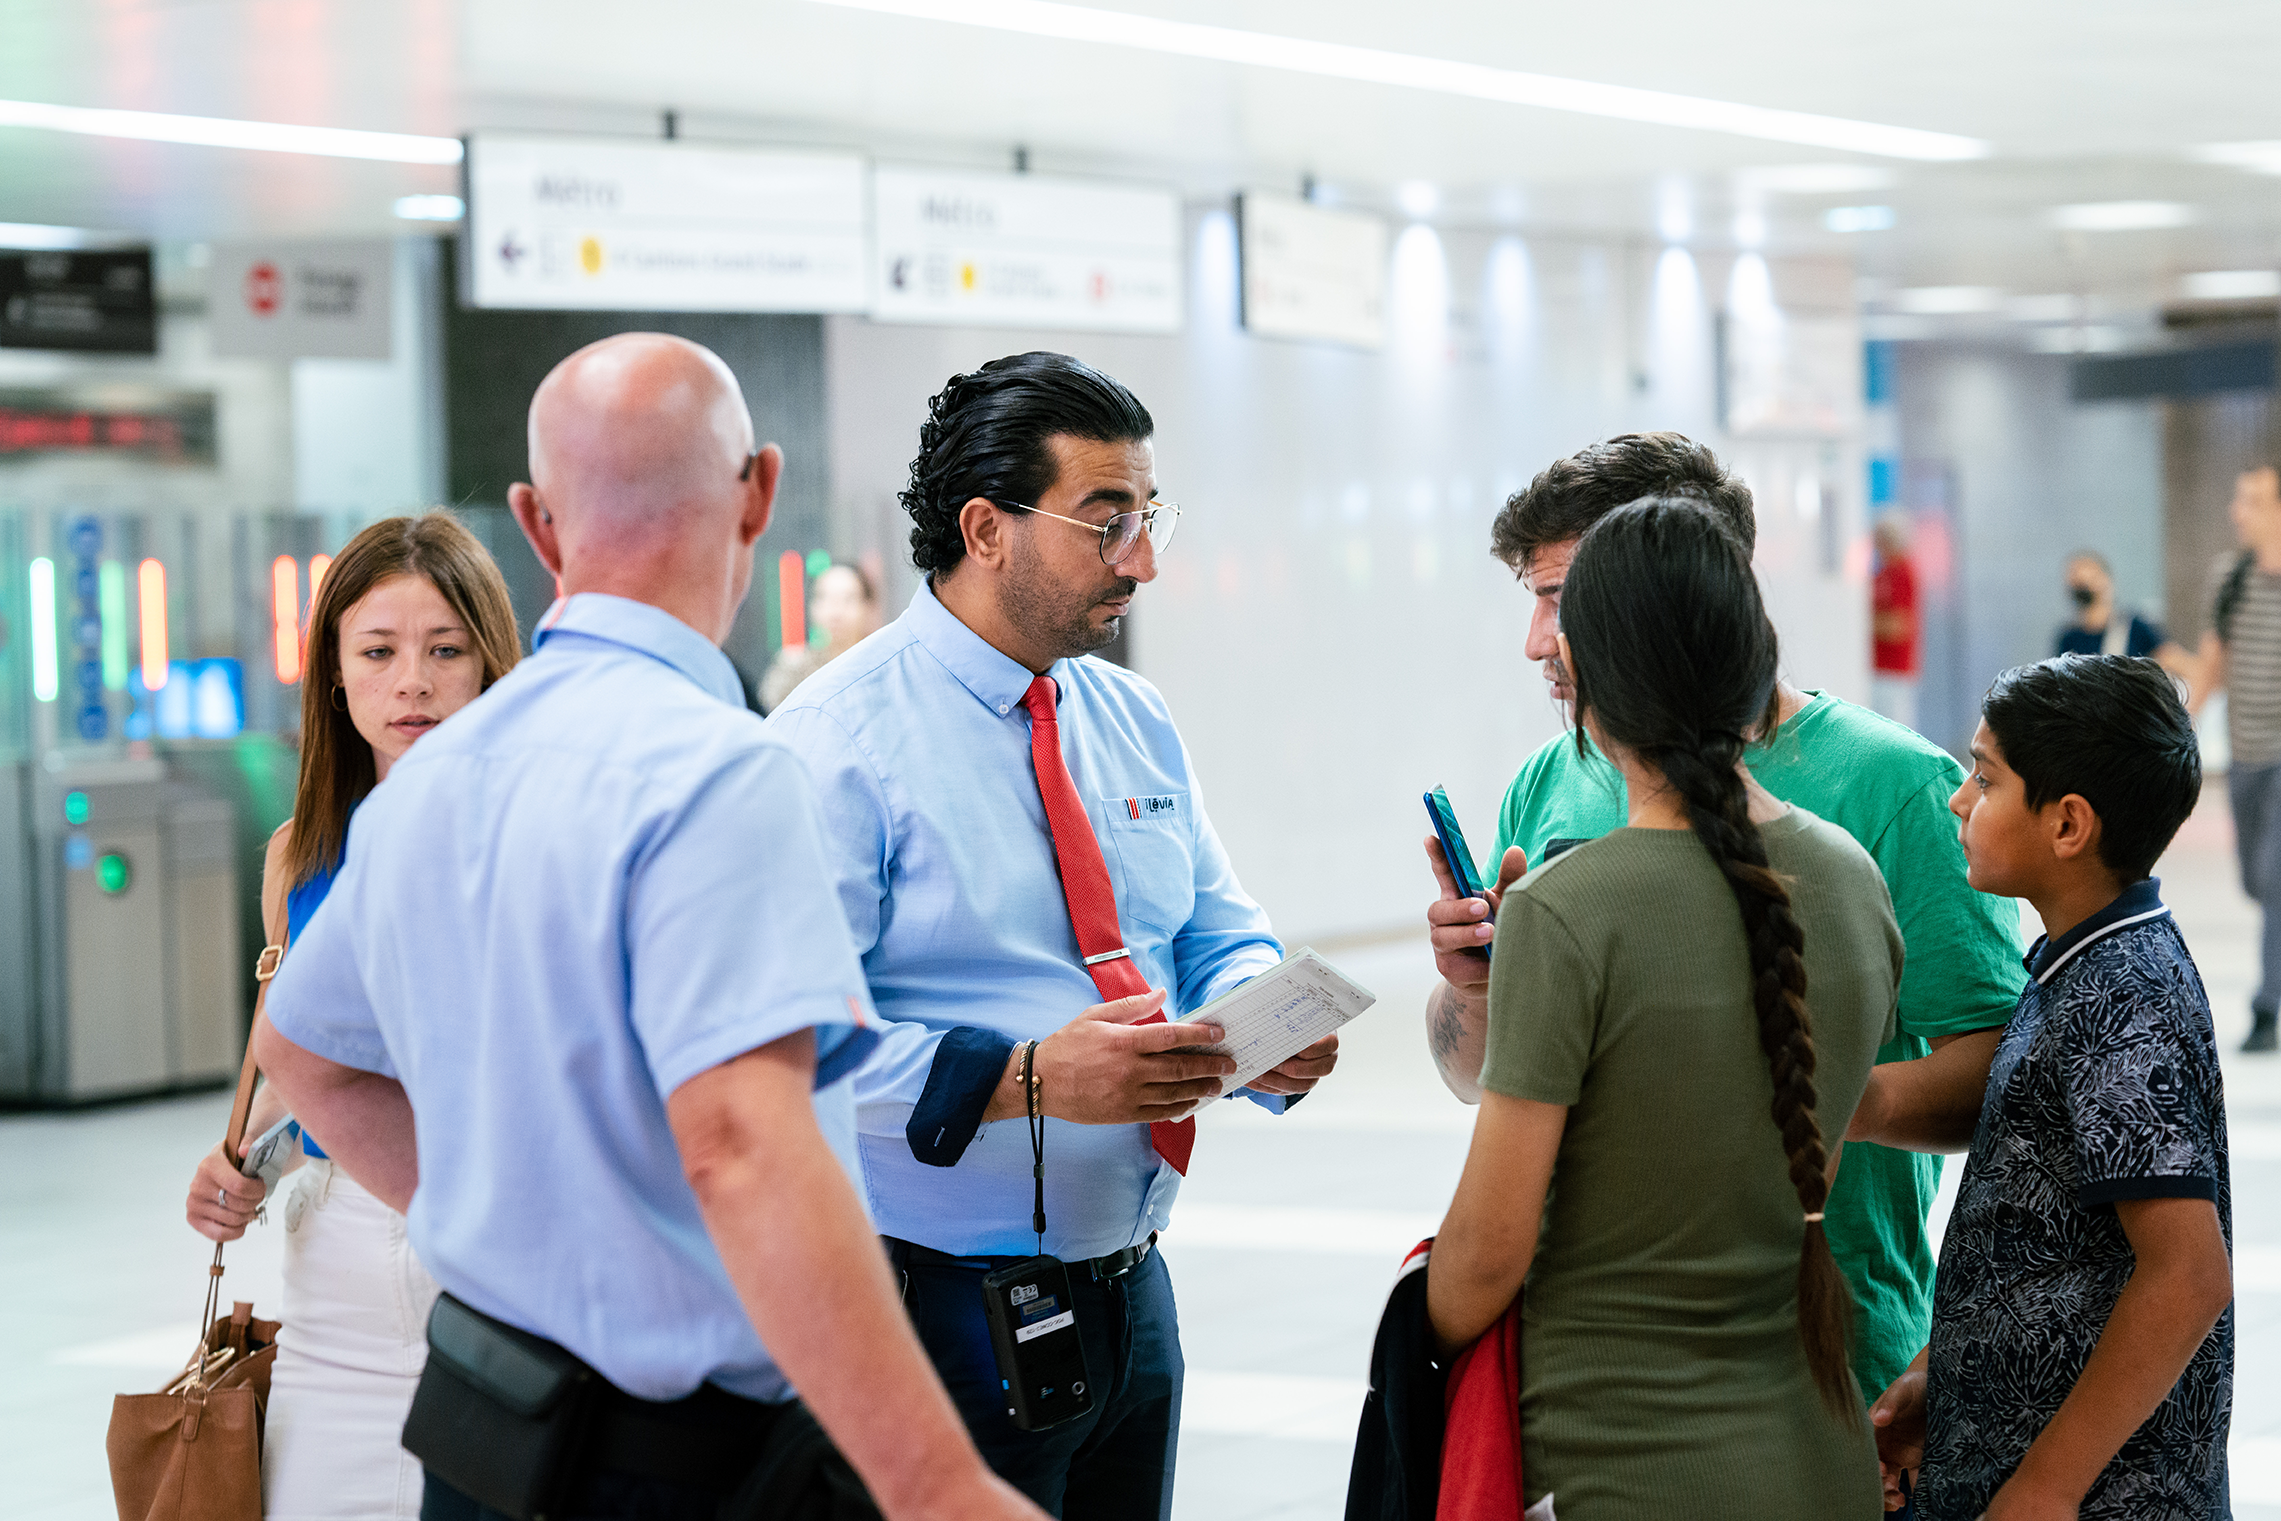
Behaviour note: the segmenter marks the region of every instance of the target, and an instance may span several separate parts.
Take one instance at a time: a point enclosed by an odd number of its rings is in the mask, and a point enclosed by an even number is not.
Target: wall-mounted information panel
[[[588,137],[484,134],[470,138],[465,162],[468,214],[462,298],[474,307],[568,310],[744,312],[854,312],[867,303],[866,165],[861,156]]]
[[[1367,214],[1326,209],[1294,197],[1247,192],[1238,199],[1238,218],[1243,322],[1246,329],[1261,336],[1335,342],[1372,350],[1384,346],[1389,239],[1386,222]]]
[[[109,251],[21,251],[0,249],[0,348],[10,348],[151,355],[157,353],[157,316],[151,252],[147,247]]]
[[[960,172],[881,165],[873,171],[876,259],[872,317],[888,322],[951,323],[1120,332],[1169,333],[1180,330],[1182,315],[1179,200],[1172,190],[1039,175]]]
[[[227,357],[388,359],[392,345],[393,246],[386,240],[359,241],[226,243],[212,249],[208,313],[216,354]]]

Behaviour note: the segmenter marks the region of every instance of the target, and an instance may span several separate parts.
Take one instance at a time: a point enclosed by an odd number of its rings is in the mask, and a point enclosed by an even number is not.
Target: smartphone
[[[244,1176],[260,1176],[265,1186],[266,1196],[274,1193],[290,1158],[293,1145],[298,1135],[293,1117],[289,1112],[250,1146],[238,1169]]]
[[[982,1281],[986,1312],[1010,1420],[1021,1431],[1044,1431],[1086,1414],[1094,1405],[1064,1262],[1049,1256],[1037,1256],[987,1274]]]
[[[1485,890],[1451,803],[1443,787],[1438,785],[1424,795],[1424,801],[1445,859],[1462,898],[1486,898]],[[1489,946],[1473,947],[1470,952],[1485,960],[1492,959]]]

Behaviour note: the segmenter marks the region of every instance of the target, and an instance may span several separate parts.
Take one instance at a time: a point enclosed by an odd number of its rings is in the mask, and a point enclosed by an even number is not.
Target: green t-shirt
[[[1897,1007],[1899,1035],[1877,1053],[1880,1063],[1927,1055],[1930,1038],[1999,1027],[2008,1021],[2025,980],[2017,903],[1972,890],[1947,800],[1964,778],[1957,761],[1912,731],[1824,693],[1808,693],[1809,703],[1782,725],[1772,743],[1746,751],[1746,762],[1766,791],[1842,828],[1866,849],[1885,877],[1908,954]],[[1935,1263],[1924,1226],[1941,1177],[1941,1158],[1857,1143],[1846,1146],[1826,1223],[1834,1254],[1857,1295],[1855,1374],[1873,1400],[1928,1340]],[[1580,757],[1573,735],[1547,742],[1522,766],[1502,804],[1496,854],[1485,864],[1492,879],[1507,847],[1519,845],[1533,865],[1542,863],[1548,841],[1595,839],[1625,825],[1627,806],[1621,775],[1596,753]]]
[[[1568,1109],[1537,1246],[1522,1299],[1522,1465],[1531,1500],[1554,1492],[1563,1521],[1683,1510],[1701,1521],[1815,1521],[1877,1514],[1876,1460],[1867,1423],[1848,1425],[1821,1405],[1798,1332],[1797,1276],[1805,1225],[1772,1109],[1773,1083],[1759,1039],[1748,948],[1732,890],[1692,832],[1621,828],[1534,871],[1503,900],[1490,992],[1484,1088]],[[1771,865],[1794,883],[1794,910],[1803,933],[1820,1102],[1841,1113],[1854,1108],[1892,1021],[1904,953],[1876,865],[1847,833],[1795,807],[1761,827]]]

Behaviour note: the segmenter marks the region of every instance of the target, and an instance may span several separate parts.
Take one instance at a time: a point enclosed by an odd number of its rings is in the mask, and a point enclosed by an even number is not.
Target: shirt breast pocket
[[[1186,793],[1102,799],[1097,806],[1106,817],[1105,851],[1121,916],[1170,936],[1185,926],[1193,911],[1195,895],[1194,839],[1189,797]]]

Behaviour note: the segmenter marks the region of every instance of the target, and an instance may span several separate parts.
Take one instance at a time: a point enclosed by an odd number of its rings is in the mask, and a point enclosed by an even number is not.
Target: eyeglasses
[[[1181,511],[1178,505],[1152,499],[1144,509],[1117,513],[1100,525],[1009,501],[997,504],[1071,524],[1101,535],[1100,553],[1103,563],[1113,568],[1131,555],[1145,531],[1154,553],[1161,554],[1172,540]]]

